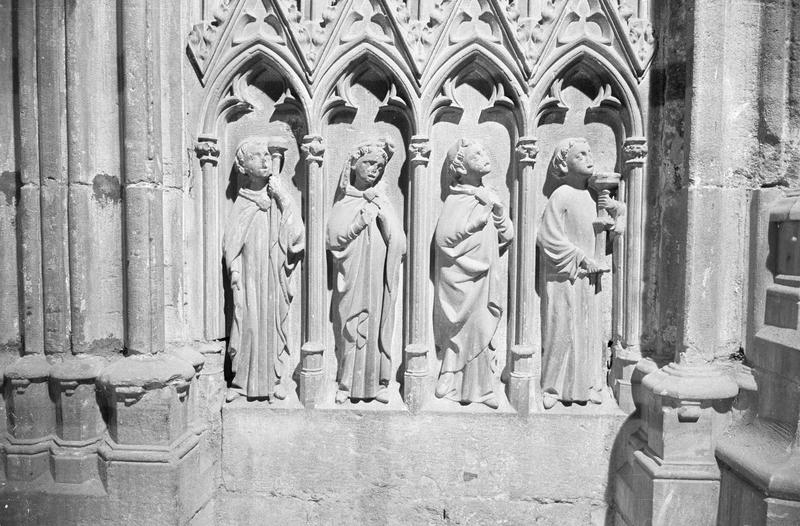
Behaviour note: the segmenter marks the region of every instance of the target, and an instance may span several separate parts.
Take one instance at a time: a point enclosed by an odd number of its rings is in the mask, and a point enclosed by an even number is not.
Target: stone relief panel
[[[327,354],[326,379],[335,380],[336,386],[326,384],[326,390],[335,387],[337,403],[375,400],[400,406],[398,372],[402,365],[403,306],[399,300],[403,296],[406,244],[405,221],[407,182],[407,149],[411,125],[406,94],[389,73],[366,56],[362,63],[349,70],[336,82],[326,103],[327,123],[323,132],[327,145],[326,164],[326,241],[330,311],[326,317],[327,349],[336,351]],[[355,12],[352,24],[363,23],[362,14]]]
[[[604,180],[587,190],[595,207],[586,214],[606,215],[597,199],[624,203],[628,213],[611,216],[625,237],[598,235],[592,255],[603,271],[594,287],[597,322],[591,324],[603,357],[592,375],[603,379],[612,353],[616,358],[608,380],[620,399],[638,353],[641,271],[642,193],[646,153],[638,87],[652,55],[652,34],[643,16],[648,6],[596,0],[537,0],[517,5],[495,0],[458,0],[409,4],[393,0],[355,0],[292,3],[269,0],[228,0],[199,7],[206,21],[193,27],[186,50],[199,82],[194,91],[205,97],[196,152],[202,168],[204,338],[226,340],[232,317],[229,270],[221,260],[222,228],[244,181],[233,163],[236,149],[247,137],[283,137],[286,141],[282,172],[305,225],[306,255],[293,274],[302,278],[287,317],[290,364],[290,403],[346,408],[365,400],[370,408],[521,412],[542,409],[542,358],[541,261],[536,244],[541,217],[562,178],[548,176],[547,158],[564,138],[584,136],[591,145],[595,171],[621,174],[616,185]],[[489,212],[486,227],[495,229],[497,259],[491,262],[491,326],[491,346],[495,354],[471,381],[448,374],[448,344],[458,337],[440,330],[442,246],[437,245],[437,227],[464,219],[446,212],[447,200],[467,199]],[[457,141],[486,157],[491,167],[476,192],[453,193],[450,153]],[[346,253],[352,247],[383,282],[345,278],[355,268]],[[374,185],[359,180],[361,171],[376,180]],[[357,297],[364,308],[344,304]],[[406,259],[398,254],[402,237]],[[465,262],[452,256],[455,267]]]
[[[387,164],[394,155],[394,144],[385,140],[363,142],[353,149],[344,164],[328,222],[326,241],[332,264],[332,289],[331,311],[337,361],[337,404],[349,400],[376,400],[382,403],[389,403],[389,386],[392,381],[392,350],[394,341],[396,304],[400,290],[401,265],[406,251],[406,238],[401,221],[381,182]]]
[[[499,407],[500,399],[496,384],[497,352],[504,350],[496,338],[505,309],[500,258],[513,239],[514,233],[506,206],[492,187],[484,185],[483,178],[492,173],[493,166],[487,149],[477,140],[459,139],[448,152],[446,162],[449,187],[434,234],[434,330],[436,345],[441,352],[442,360],[435,391],[437,398],[453,400],[462,404],[483,403],[494,410]]]
[[[542,295],[542,401],[545,409],[551,409],[557,401],[601,404],[606,390],[606,352],[601,323],[602,275],[611,271],[606,262],[606,229],[618,237],[624,230],[624,205],[611,198],[609,189],[619,182],[619,175],[597,175],[591,148],[586,138],[568,138],[558,142],[548,166],[548,176],[560,182],[547,201],[538,235],[542,258],[540,291]],[[597,204],[590,190],[597,192]]]
[[[507,330],[509,311],[509,254],[507,249],[513,237],[513,228],[508,219],[514,175],[513,154],[518,122],[513,99],[506,95],[511,89],[481,61],[468,59],[456,69],[462,72],[444,82],[436,100],[440,106],[434,115],[432,130],[432,175],[435,190],[429,196],[432,218],[430,234],[434,274],[431,285],[432,311],[431,335],[436,347],[436,353],[430,353],[430,373],[436,377],[436,398],[430,402],[440,409],[458,409],[447,400],[484,403],[493,409],[506,404],[504,390],[500,377],[506,366]],[[474,276],[475,282],[466,284],[469,262],[474,262],[469,246],[486,250],[481,265],[487,265],[487,272]],[[487,167],[473,167],[467,160],[477,156]],[[498,211],[498,223],[489,220],[495,204]],[[460,172],[469,170],[469,183],[461,182]],[[447,243],[454,236],[464,238],[460,244]],[[454,310],[466,315],[464,319],[457,319]],[[463,275],[456,277],[457,268],[462,268]],[[471,219],[484,223],[469,224]],[[470,306],[455,304],[476,302]],[[457,329],[463,323],[463,332]]]
[[[250,399],[284,400],[288,395],[291,374],[290,357],[295,346],[291,339],[290,309],[295,295],[295,272],[305,247],[305,232],[299,206],[289,191],[287,181],[281,176],[280,169],[286,147],[284,137],[251,137],[242,141],[236,151],[234,164],[237,175],[237,190],[226,224],[223,240],[223,254],[231,288],[232,318],[228,335],[228,355],[231,361],[231,377],[227,400],[243,395]]]

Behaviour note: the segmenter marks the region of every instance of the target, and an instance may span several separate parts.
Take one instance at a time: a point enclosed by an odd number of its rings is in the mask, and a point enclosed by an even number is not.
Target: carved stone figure
[[[394,147],[388,140],[362,143],[351,152],[343,168],[327,228],[327,247],[332,257],[335,276],[331,309],[336,339],[336,348],[339,364],[337,377],[338,387],[336,401],[341,404],[348,399],[374,399],[384,403],[388,402],[387,388],[391,373],[390,347],[392,342],[400,265],[406,251],[406,238],[400,221],[380,182],[386,165],[393,155]]]
[[[229,401],[240,395],[246,395],[248,399],[284,399],[287,393],[283,382],[285,358],[289,350],[287,338],[287,320],[290,304],[294,295],[293,272],[301,258],[305,246],[304,227],[299,208],[290,195],[285,181],[280,177],[280,151],[285,149],[277,140],[262,138],[251,138],[242,142],[237,151],[235,163],[237,169],[243,177],[243,183],[229,216],[223,242],[223,251],[233,293],[234,312],[228,347],[231,358],[233,377],[228,395]]]
[[[436,395],[464,403],[481,402],[492,408],[497,408],[500,402],[494,391],[494,375],[496,368],[495,337],[502,314],[500,262],[501,250],[513,240],[513,227],[504,206],[495,192],[482,184],[482,179],[493,170],[486,148],[476,141],[460,139],[447,154],[447,170],[451,181],[450,192],[445,201],[435,232],[435,280],[434,326],[437,345],[443,354],[441,370],[436,389]]]
[[[542,281],[542,378],[543,404],[546,409],[552,408],[557,401],[602,403],[601,395],[604,388],[603,362],[605,344],[600,327],[600,308],[597,293],[601,273],[610,271],[598,257],[606,252],[597,250],[597,234],[607,228],[614,236],[624,230],[624,205],[611,198],[607,190],[600,191],[597,204],[587,188],[594,173],[592,152],[586,138],[574,138],[561,141],[555,150],[548,168],[548,178],[556,178],[560,183],[548,199],[537,238],[543,255]],[[610,218],[600,218],[597,210],[609,212]]]

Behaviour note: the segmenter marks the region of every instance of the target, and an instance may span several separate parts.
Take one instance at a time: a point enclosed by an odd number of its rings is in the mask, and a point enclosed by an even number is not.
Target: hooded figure
[[[273,165],[266,139],[256,138],[243,141],[236,153],[236,166],[244,181],[229,216],[223,240],[223,254],[229,273],[233,295],[234,311],[228,346],[233,375],[228,400],[244,394],[250,399],[284,399],[287,393],[282,381],[286,356],[289,352],[286,323],[290,304],[294,295],[293,272],[302,255],[305,246],[304,227],[299,210]]]
[[[491,161],[484,147],[475,141],[460,139],[447,155],[448,173],[451,180],[450,192],[444,203],[435,231],[435,282],[434,327],[436,343],[444,356],[435,396],[465,403],[480,402],[494,409],[500,405],[494,390],[496,363],[494,339],[503,313],[500,262],[501,250],[513,240],[513,227],[504,206],[493,191],[482,184],[482,178],[492,171]]]
[[[391,348],[400,266],[406,251],[406,239],[402,226],[380,183],[386,165],[393,155],[394,148],[391,142],[380,140],[361,144],[352,151],[343,168],[327,227],[327,247],[331,254],[335,276],[331,308],[338,362],[336,403],[342,403],[348,399],[374,399],[384,403],[389,402],[387,388],[391,375]]]

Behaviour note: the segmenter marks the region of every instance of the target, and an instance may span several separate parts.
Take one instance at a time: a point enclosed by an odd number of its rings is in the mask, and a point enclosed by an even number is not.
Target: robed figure
[[[492,408],[499,407],[499,400],[494,390],[497,359],[495,353],[498,346],[495,339],[503,311],[500,253],[513,239],[513,227],[504,206],[494,191],[483,185],[482,178],[492,171],[491,159],[482,144],[461,138],[448,154],[447,169],[451,185],[435,230],[435,282],[434,329],[437,345],[442,353],[442,363],[435,396],[465,403],[483,403]]]
[[[289,349],[287,320],[290,306],[294,293],[293,272],[301,258],[305,246],[304,227],[299,209],[287,190],[286,185],[279,175],[280,161],[271,158],[267,139],[248,139],[241,144],[236,153],[236,168],[242,176],[242,183],[228,219],[223,241],[223,252],[233,294],[234,311],[228,346],[233,376],[228,396],[229,400],[243,394],[249,399],[284,399],[287,393],[284,383],[285,365]]]
[[[551,194],[545,208],[538,234],[538,242],[543,254],[542,283],[542,372],[541,383],[544,407],[549,410],[557,401],[601,403],[605,382],[603,371],[605,343],[600,322],[600,304],[596,284],[609,269],[595,258],[598,205],[615,216],[620,215],[625,207],[604,193],[596,203],[587,187],[594,172],[592,152],[585,138],[563,140],[556,148],[548,168],[548,178],[560,184]]]
[[[400,268],[406,249],[406,238],[400,221],[380,182],[386,165],[393,155],[393,145],[385,140],[361,144],[351,153],[345,163],[327,226],[327,247],[332,257],[334,278],[331,313],[336,341],[336,351],[338,362],[336,402],[341,404],[348,399],[388,401],[387,387],[391,376],[391,351]]]

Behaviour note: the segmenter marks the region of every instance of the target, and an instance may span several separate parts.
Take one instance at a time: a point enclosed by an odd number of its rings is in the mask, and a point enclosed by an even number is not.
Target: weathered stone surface
[[[605,510],[609,489],[609,459],[625,417],[621,413],[577,416],[563,412],[519,418],[512,415],[424,414],[413,415],[405,412],[320,410],[308,413],[271,409],[265,404],[236,403],[226,405],[223,411],[222,491],[218,512],[222,521],[241,520],[262,513],[270,521],[289,520],[290,516],[309,517],[312,522],[338,521],[366,523],[402,522],[404,516],[426,521],[444,521],[443,512],[453,520],[519,520],[527,513],[554,518],[561,512],[567,523],[585,523],[593,510]],[[241,505],[247,499],[253,504],[233,511],[232,505]],[[554,503],[573,504],[560,507]]]

